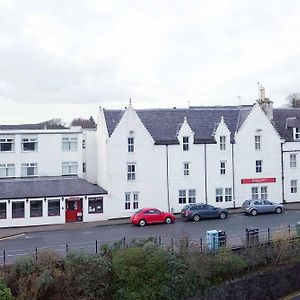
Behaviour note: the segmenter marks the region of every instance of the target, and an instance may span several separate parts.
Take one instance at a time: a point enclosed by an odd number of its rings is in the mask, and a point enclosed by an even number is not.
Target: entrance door
[[[82,198],[68,198],[70,199],[66,199],[66,222],[73,222],[82,221]]]

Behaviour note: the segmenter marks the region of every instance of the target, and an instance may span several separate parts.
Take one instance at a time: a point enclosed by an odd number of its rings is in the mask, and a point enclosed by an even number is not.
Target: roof
[[[9,125],[0,125],[0,130],[34,130],[53,129],[68,129],[68,127],[63,126],[65,125],[55,123],[50,121],[46,121],[44,122],[33,124],[27,124]]]
[[[275,127],[279,133],[281,137],[285,139],[287,141],[294,141],[293,136],[293,127],[297,127],[300,128],[300,108],[277,108],[273,110],[273,123]]]
[[[32,198],[57,197],[66,196],[107,194],[107,191],[102,188],[76,176],[60,176],[56,177],[46,177],[24,178],[0,179],[0,199],[9,199]]]
[[[216,143],[213,134],[217,124],[221,121],[221,116],[232,134],[231,139],[233,142],[233,135],[240,127],[252,109],[252,105],[250,106],[227,106],[197,107],[192,107],[185,109],[152,109],[136,110],[138,116],[154,140],[156,144],[178,144],[177,133],[186,116],[189,125],[194,133],[194,143]],[[109,135],[111,135],[124,114],[124,110],[104,110],[104,114]]]

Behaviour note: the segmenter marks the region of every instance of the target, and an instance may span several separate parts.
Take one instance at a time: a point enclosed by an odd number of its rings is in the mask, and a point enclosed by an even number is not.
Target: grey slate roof
[[[156,109],[136,110],[137,113],[140,119],[153,138],[156,144],[178,144],[178,140],[176,135],[178,130],[186,117],[188,123],[195,134],[194,139],[194,143],[215,143],[213,133],[222,116],[231,133],[232,133],[231,139],[233,142],[233,135],[240,127],[248,115],[252,108],[252,106],[215,106],[211,107],[192,107],[185,109]],[[124,110],[104,110],[104,113],[109,135],[110,136],[116,127],[124,113]]]
[[[47,177],[25,178],[1,179],[0,182],[0,199],[8,199],[31,198],[39,198],[50,197],[67,196],[90,195],[107,194],[107,191],[102,188],[76,176],[60,176],[56,177]]]
[[[281,137],[285,139],[287,141],[293,141],[293,127],[297,127],[300,128],[300,108],[275,108],[273,111],[273,123],[275,127],[279,133]]]
[[[60,124],[55,124],[49,121],[47,121],[43,122],[34,124],[27,124],[9,125],[0,125],[0,130],[42,130],[46,128],[49,129],[66,129],[68,128]]]

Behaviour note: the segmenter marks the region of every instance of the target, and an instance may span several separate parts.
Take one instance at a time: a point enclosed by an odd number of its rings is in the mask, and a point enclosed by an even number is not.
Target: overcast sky
[[[130,97],[135,108],[162,107],[187,107],[189,101],[190,105],[232,105],[253,103],[258,96],[257,81],[265,86],[267,95],[277,107],[283,105],[289,93],[300,91],[300,0],[293,0],[251,0],[247,1],[231,0],[181,0],[159,0],[114,1],[110,0],[0,0],[0,124],[31,123],[53,118],[61,118],[68,122],[74,117],[96,116],[99,105],[105,108],[125,108]]]

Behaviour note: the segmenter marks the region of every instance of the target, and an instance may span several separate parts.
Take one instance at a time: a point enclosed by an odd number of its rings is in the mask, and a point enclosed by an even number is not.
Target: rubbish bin
[[[218,237],[218,230],[211,230],[206,232],[206,238],[207,246],[209,251],[213,251],[218,250],[219,246]]]
[[[297,236],[300,236],[300,222],[297,222],[296,224],[296,228]]]
[[[225,231],[222,230],[218,230],[218,245],[219,247],[226,246],[226,237],[227,239]]]
[[[83,221],[83,213],[81,212],[77,212],[77,221],[79,222]]]
[[[247,245],[255,245],[259,243],[259,232],[258,228],[246,228],[246,239]]]

